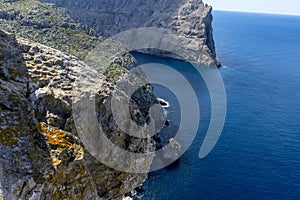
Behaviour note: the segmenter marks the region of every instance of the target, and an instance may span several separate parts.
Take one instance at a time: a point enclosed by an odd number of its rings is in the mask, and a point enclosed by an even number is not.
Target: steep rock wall
[[[53,3],[58,6],[66,8],[74,19],[80,23],[94,29],[96,35],[108,37],[125,30],[141,27],[158,27],[167,28],[173,30],[179,34],[186,36],[186,40],[181,41],[183,46],[198,46],[205,50],[209,54],[211,58],[203,61],[200,54],[198,59],[194,60],[208,65],[214,62],[218,65],[219,64],[216,58],[215,47],[213,38],[211,6],[206,5],[200,0],[43,0],[43,1]],[[148,53],[161,55],[161,52],[148,50]],[[174,57],[174,55],[168,54],[165,56]]]
[[[106,166],[93,157],[85,148],[77,134],[72,115],[72,98],[77,98],[72,91],[75,77],[79,75],[79,69],[88,67],[77,58],[40,44],[28,41],[21,38],[16,39],[14,35],[0,31],[0,134],[0,199],[83,199],[120,199],[126,193],[143,183],[146,178],[147,174],[121,172]],[[109,81],[109,77],[99,74],[98,79],[99,83],[95,87],[99,90],[97,98],[98,105],[102,110],[96,108],[98,119],[109,131],[110,140],[123,148],[135,152],[155,147],[154,140],[133,138],[120,131],[113,120],[109,111],[108,101],[116,80]],[[151,87],[146,87],[136,98],[144,103],[146,99],[149,104],[143,105],[143,109],[155,102]],[[121,68],[125,74],[127,65],[123,62],[124,57],[118,60],[119,68],[114,68],[114,73]],[[152,160],[146,158],[142,163],[144,168],[149,168]],[[139,116],[139,120],[146,120],[147,116]],[[134,108],[139,111],[139,104]],[[112,155],[118,160],[118,155]]]

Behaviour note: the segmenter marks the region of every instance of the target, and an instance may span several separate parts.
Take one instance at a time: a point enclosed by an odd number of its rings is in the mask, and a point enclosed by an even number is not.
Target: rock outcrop
[[[195,48],[194,52],[199,50],[199,55],[194,61],[209,65],[217,63],[211,25],[212,20],[211,7],[206,5],[200,0],[150,0],[146,1],[128,0],[47,0],[43,2],[35,0],[0,0],[0,28],[15,34],[15,35],[0,31],[0,199],[121,199],[124,194],[141,185],[147,177],[147,173],[133,173],[123,172],[110,168],[99,161],[90,153],[82,142],[77,132],[72,114],[72,99],[74,99],[74,83],[82,68],[88,68],[87,64],[81,61],[96,47],[103,41],[103,37],[108,37],[125,30],[141,27],[156,27],[167,28],[177,33],[185,36],[180,45]],[[98,122],[102,124],[108,138],[116,145],[127,151],[136,153],[153,151],[156,146],[154,137],[142,139],[131,136],[120,130],[113,119],[110,104],[111,96],[118,82],[124,79],[129,70],[136,65],[134,58],[127,52],[115,61],[104,57],[101,62],[113,63],[104,69],[99,69],[96,100],[97,104],[96,109]],[[152,86],[145,82],[132,96],[130,107],[131,118],[139,125],[143,125],[149,122],[149,108],[154,104],[158,103],[152,92]],[[144,52],[162,56],[177,57],[169,52],[162,52],[155,49],[145,49]],[[144,169],[150,168],[151,159],[141,160]],[[117,153],[115,159],[122,159]]]
[[[187,60],[207,65],[221,65],[216,58],[215,47],[213,37],[211,7],[205,4],[200,0],[162,0],[158,1],[154,0],[145,1],[135,0],[67,0],[40,0],[48,3],[44,3],[37,0],[24,0],[8,1],[0,0],[0,28],[29,39],[72,54],[82,59],[103,40],[103,36],[108,37],[127,30],[144,27],[149,27],[166,28],[173,31],[173,34],[181,35],[178,46],[192,50],[195,55]],[[145,53],[182,59],[186,59],[179,56],[177,52],[162,51],[159,45],[156,49],[144,49],[139,51]],[[161,41],[170,39],[168,36]]]
[[[89,67],[77,58],[54,49],[20,38],[16,39],[14,35],[0,31],[0,153],[0,199],[77,199],[121,199],[124,194],[131,191],[136,187],[142,184],[147,177],[147,173],[130,173],[118,171],[102,164],[87,151],[77,134],[72,113],[73,84],[76,76],[79,76],[79,69]],[[97,88],[97,112],[98,120],[109,130],[108,135],[111,141],[120,146],[125,150],[136,152],[154,149],[156,144],[153,139],[141,139],[132,137],[120,131],[112,119],[107,102],[117,80],[110,80],[103,75],[99,73]],[[151,86],[146,86],[135,94],[136,102],[149,102],[140,107],[139,103],[134,104],[134,109],[144,114],[135,118],[144,123],[147,119],[147,108],[156,102]],[[117,63],[125,73],[128,61],[124,62],[121,57]],[[142,161],[143,168],[150,168],[151,159]],[[114,73],[118,72],[116,67]],[[118,155],[114,155],[117,160]]]
[[[45,2],[50,2],[60,7],[64,7],[69,11],[71,16],[78,22],[95,30],[95,33],[99,36],[109,37],[122,31],[142,27],[158,27],[171,29],[171,30],[186,37],[186,39],[181,41],[182,46],[194,48],[199,48],[199,57],[192,61],[194,61],[210,65],[212,61],[219,65],[219,63],[216,58],[215,47],[213,38],[211,6],[206,5],[200,0],[149,0],[145,1],[137,0],[56,0],[42,0]],[[161,56],[176,57],[176,56],[169,53],[155,50],[148,50],[144,52]],[[202,50],[206,51],[211,57],[203,59]]]

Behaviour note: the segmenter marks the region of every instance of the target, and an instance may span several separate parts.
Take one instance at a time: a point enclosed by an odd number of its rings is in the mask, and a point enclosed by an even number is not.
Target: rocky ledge
[[[0,31],[0,136],[0,199],[100,199],[121,199],[124,194],[131,191],[136,187],[142,184],[146,178],[147,174],[121,172],[108,167],[101,163],[88,152],[78,136],[72,115],[72,99],[75,95],[72,91],[75,78],[78,74],[78,69],[87,67],[85,63],[73,56],[65,54],[59,51],[21,38],[17,38],[13,35]],[[141,139],[132,137],[122,132],[112,119],[108,102],[117,80],[98,74],[99,84],[95,85],[98,91],[97,95],[97,112],[98,119],[107,130],[107,135],[114,144],[132,152],[138,152],[155,148],[155,141],[151,139]],[[150,85],[145,84],[135,95],[134,106],[135,112],[131,114],[144,113],[135,117],[138,122],[147,121],[147,110],[156,101]],[[134,59],[130,60],[125,56],[117,61],[119,68],[115,67],[113,71],[105,71],[110,75],[123,68],[119,80],[126,72],[129,61],[134,66]],[[143,168],[150,168],[151,158],[142,162]],[[114,155],[117,160],[119,155]]]

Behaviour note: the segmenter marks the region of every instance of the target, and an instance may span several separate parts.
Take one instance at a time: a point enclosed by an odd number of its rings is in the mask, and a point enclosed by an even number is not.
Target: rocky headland
[[[220,65],[219,61],[216,59],[215,46],[213,38],[212,19],[212,7],[205,4],[200,0],[150,0],[146,1],[134,0],[75,0],[42,0],[46,2],[54,3],[57,6],[67,9],[73,18],[85,26],[93,29],[95,35],[108,37],[123,31],[136,28],[145,27],[155,27],[166,28],[172,30],[178,34],[182,35],[186,38],[180,41],[180,45],[189,48],[198,49],[198,57],[192,61],[208,65],[214,64]],[[181,58],[169,52],[164,52],[153,49],[149,49],[142,52],[161,56]],[[203,56],[202,51],[208,52],[209,56]]]
[[[216,58],[211,24],[212,20],[211,7],[206,5],[200,0],[164,0],[158,1],[152,0],[146,1],[130,0],[114,1],[104,0],[47,0],[43,2],[35,0],[0,0],[0,29],[5,31],[0,31],[0,199],[121,199],[125,193],[132,191],[143,183],[147,177],[147,173],[131,173],[115,170],[105,165],[92,156],[83,144],[77,132],[72,114],[72,101],[74,97],[74,81],[80,74],[82,69],[90,67],[82,61],[96,47],[107,37],[128,29],[143,27],[158,27],[167,28],[186,36],[181,45],[196,47],[199,51],[199,56],[194,61],[209,65],[219,64]],[[154,138],[143,139],[132,137],[121,131],[112,117],[111,109],[109,104],[112,92],[116,89],[116,84],[128,74],[128,70],[136,66],[136,62],[129,52],[125,53],[115,60],[109,60],[110,64],[108,68],[101,69],[97,78],[99,83],[95,86],[98,92],[96,98],[97,105],[96,109],[98,121],[101,122],[108,138],[115,144],[122,148],[131,152],[143,152],[155,149],[157,145]],[[153,93],[151,85],[146,82],[134,95],[130,106],[132,119],[141,124],[147,122],[149,115],[149,108],[154,104],[159,103]],[[148,49],[143,52],[162,56],[177,57],[171,53]],[[142,168],[148,169],[151,164],[151,159],[144,159]],[[119,155],[114,155],[117,161]]]

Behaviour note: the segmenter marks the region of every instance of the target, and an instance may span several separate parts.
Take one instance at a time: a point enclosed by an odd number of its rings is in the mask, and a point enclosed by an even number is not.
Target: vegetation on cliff
[[[82,59],[87,55],[90,50],[94,48],[103,38],[99,38],[92,35],[92,30],[87,28],[84,30],[82,26],[74,21],[69,15],[66,9],[62,8],[58,8],[49,3],[45,3],[35,0],[22,0],[12,1],[0,0],[0,29],[10,32],[22,37],[32,40],[73,55]]]

